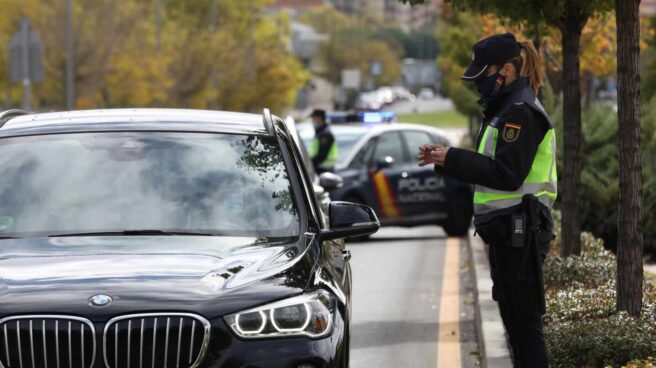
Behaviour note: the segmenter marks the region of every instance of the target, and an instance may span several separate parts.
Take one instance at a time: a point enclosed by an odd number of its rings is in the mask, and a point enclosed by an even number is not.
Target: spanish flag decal
[[[381,210],[384,217],[400,217],[401,213],[400,209],[395,201],[391,187],[387,178],[381,170],[372,174],[372,178]]]

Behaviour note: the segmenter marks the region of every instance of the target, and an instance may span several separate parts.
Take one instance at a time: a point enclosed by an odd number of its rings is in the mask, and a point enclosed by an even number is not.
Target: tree
[[[618,242],[617,253],[618,272],[617,277],[617,310],[626,311],[633,316],[639,316],[642,308],[642,286],[643,276],[641,220],[641,179],[640,130],[640,76],[639,72],[640,36],[639,11],[640,0],[616,0],[617,33],[618,47],[617,56],[619,142],[619,159],[620,163],[619,188]]]
[[[401,76],[401,66],[399,60],[403,51],[403,46],[395,40],[391,41],[382,34],[377,34],[369,25],[360,23],[357,19],[348,16],[330,7],[322,7],[310,11],[301,16],[300,21],[312,26],[319,32],[328,34],[329,39],[321,45],[319,57],[323,69],[320,74],[334,84],[338,85],[341,81],[341,71],[345,69],[360,69],[363,79],[370,75],[371,66],[373,62],[381,62],[383,69],[382,74],[375,77],[373,81],[375,85],[391,85]]]
[[[471,84],[463,83],[460,78],[471,59],[471,45],[475,43],[481,30],[481,23],[478,17],[456,12],[444,11],[441,20],[438,24],[436,32],[437,38],[442,47],[442,51],[437,59],[438,66],[442,75],[441,88],[443,94],[450,97],[456,109],[468,117],[469,133],[470,140],[474,143],[480,120],[480,107],[476,102],[478,98],[475,90]]]
[[[237,1],[225,0],[161,0],[161,37],[158,36],[154,2],[139,0],[95,0],[91,1],[74,1],[74,24],[76,104],[77,108],[139,106],[160,106],[205,108],[211,105],[230,110],[259,111],[265,106],[277,111],[291,105],[297,92],[308,76],[301,64],[289,51],[290,21],[285,15],[265,16],[264,7],[268,0]],[[36,109],[62,108],[64,100],[65,30],[61,25],[65,9],[63,1],[32,0],[0,0],[3,20],[0,24],[0,62],[6,65],[8,36],[15,32],[17,21],[28,15],[43,40],[46,52],[45,62],[46,78],[44,83],[34,86],[34,104]],[[16,105],[20,96],[20,87],[7,85],[6,68],[0,67],[0,96],[4,97],[6,106]],[[217,70],[216,78],[212,78],[212,70]],[[216,18],[217,27],[211,26]]]
[[[483,14],[501,14],[512,22],[522,24],[529,30],[539,28],[540,23],[559,27],[562,36],[561,41],[563,52],[563,74],[562,72],[564,106],[563,111],[564,129],[562,133],[564,138],[564,163],[563,174],[559,176],[562,180],[561,193],[563,255],[579,255],[581,250],[580,243],[581,219],[580,215],[579,188],[581,180],[581,148],[582,144],[581,125],[580,49],[581,36],[583,28],[592,15],[607,13],[612,9],[613,0],[556,0],[552,1],[514,0],[451,0],[455,7]],[[404,3],[421,4],[426,0],[398,0]]]

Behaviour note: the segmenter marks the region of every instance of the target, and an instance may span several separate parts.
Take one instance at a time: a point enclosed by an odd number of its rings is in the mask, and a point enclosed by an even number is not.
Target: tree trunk
[[[562,256],[580,255],[581,249],[580,236],[581,228],[579,194],[579,189],[581,181],[581,147],[582,143],[581,120],[580,58],[580,41],[582,30],[589,17],[568,0],[564,21],[561,27],[563,52],[563,131],[564,145],[563,158],[564,166],[561,191],[562,203]]]
[[[626,311],[633,316],[640,316],[642,306],[643,259],[642,236],[640,225],[641,213],[641,187],[640,122],[640,108],[639,41],[640,37],[639,18],[639,8],[640,0],[616,0],[617,34],[617,56],[619,144],[619,202],[618,225],[617,262],[618,269],[617,278],[617,311]]]

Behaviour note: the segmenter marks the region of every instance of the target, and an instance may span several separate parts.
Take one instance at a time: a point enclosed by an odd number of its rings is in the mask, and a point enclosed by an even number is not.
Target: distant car
[[[401,86],[394,86],[393,89],[395,97],[395,100],[402,100],[413,101],[416,99],[415,95],[414,95],[405,88]]]
[[[450,178],[436,174],[431,164],[422,168],[417,165],[418,145],[431,142],[448,146],[452,144],[439,129],[420,125],[391,123],[371,124],[350,123],[346,124],[333,124],[331,128],[338,146],[338,163],[334,172],[343,178],[343,185],[330,193],[332,200],[343,200],[366,204],[375,209],[383,226],[413,226],[429,224],[441,225],[447,234],[453,236],[462,236],[468,231],[473,213],[472,204],[472,190],[471,186]],[[301,137],[308,144],[312,137],[312,127],[308,124],[298,125]]]
[[[380,225],[373,210],[358,203],[330,202],[322,212],[296,140],[284,122],[265,110],[263,115],[195,110],[159,109],[118,109],[29,114],[16,110],[0,113],[0,304],[0,367],[159,367],[205,368],[260,367],[349,367],[349,333],[351,310],[351,270],[344,238],[374,233]]]
[[[430,88],[422,88],[419,92],[418,97],[423,100],[427,100],[435,98],[435,96],[434,91]]]
[[[367,92],[361,93],[358,97],[356,101],[356,108],[364,110],[378,110],[382,108],[385,103],[384,98],[380,94],[375,91],[370,91],[372,92]]]

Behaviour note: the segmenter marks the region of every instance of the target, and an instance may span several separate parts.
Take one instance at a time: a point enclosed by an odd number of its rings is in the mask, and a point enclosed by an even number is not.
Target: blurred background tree
[[[286,15],[264,16],[264,10],[267,0],[240,2],[225,0],[160,0],[160,18],[156,17],[156,2],[133,0],[74,1],[74,26],[76,107],[164,106],[206,108],[213,104],[227,110],[256,111],[265,106],[278,110],[292,105],[297,91],[308,78],[307,72],[289,50],[290,22]],[[65,1],[28,0],[22,1],[0,0],[3,20],[0,28],[0,61],[6,64],[8,39],[24,16],[30,17],[46,48],[46,81],[34,87],[34,106],[39,109],[61,108],[64,104],[65,36]],[[5,105],[16,105],[20,97],[20,86],[8,85],[5,67],[0,69],[0,89],[4,91]]]
[[[401,59],[406,52],[402,40],[404,36],[395,36],[395,28],[388,28],[382,27],[372,21],[368,23],[362,19],[358,19],[348,16],[329,6],[325,6],[318,9],[310,11],[300,17],[301,21],[311,25],[319,32],[328,35],[328,40],[321,45],[320,56],[320,75],[337,85],[341,82],[341,71],[347,69],[359,69],[362,76],[369,76],[372,63],[377,62],[382,63],[382,73],[374,77],[372,86],[379,86],[390,85],[400,78],[401,70]]]

